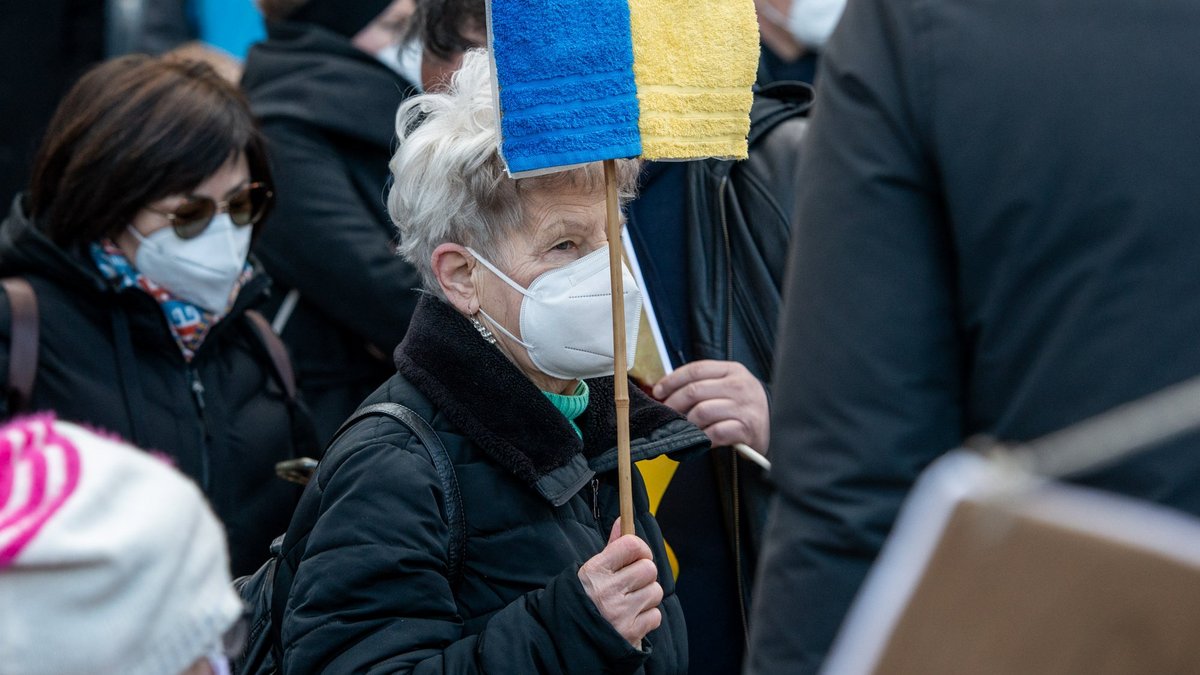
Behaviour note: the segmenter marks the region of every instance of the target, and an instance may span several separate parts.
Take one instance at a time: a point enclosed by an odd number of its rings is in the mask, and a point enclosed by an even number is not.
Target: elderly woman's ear
[[[476,288],[472,274],[476,262],[464,246],[451,243],[442,243],[435,248],[431,256],[432,270],[448,302],[466,316],[472,316],[479,310],[479,302]]]

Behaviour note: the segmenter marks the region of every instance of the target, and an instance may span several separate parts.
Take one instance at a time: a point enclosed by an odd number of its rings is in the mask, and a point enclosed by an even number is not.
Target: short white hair
[[[569,187],[604,189],[602,164],[598,162],[567,171],[516,180],[508,177],[499,154],[499,133],[491,82],[492,75],[487,51],[469,50],[445,93],[426,93],[407,99],[399,108],[395,122],[400,144],[389,165],[394,180],[387,199],[389,215],[400,232],[399,254],[420,272],[425,289],[445,299],[431,265],[434,248],[446,242],[469,246],[492,258],[502,253],[497,245],[526,226],[523,193]],[[635,160],[617,160],[617,174],[622,205],[635,194],[639,162]]]

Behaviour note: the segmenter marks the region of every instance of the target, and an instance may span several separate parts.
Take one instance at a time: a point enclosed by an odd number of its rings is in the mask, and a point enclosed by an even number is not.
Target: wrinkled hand
[[[703,430],[715,446],[727,446],[743,442],[764,455],[769,441],[769,414],[767,397],[763,384],[740,363],[732,361],[701,360],[686,364],[663,378],[654,386],[653,395],[671,408],[687,416],[688,420]]]
[[[606,620],[633,646],[640,649],[642,638],[660,625],[662,616],[658,608],[663,598],[663,589],[657,581],[658,570],[652,559],[652,552],[646,543],[634,535],[620,536],[620,518],[613,525],[607,547],[581,566],[577,575],[586,593]]]

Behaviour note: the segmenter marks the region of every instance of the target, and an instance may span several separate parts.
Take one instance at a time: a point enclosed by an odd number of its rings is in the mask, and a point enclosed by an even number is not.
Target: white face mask
[[[375,58],[398,74],[415,87],[419,91],[423,91],[421,76],[421,62],[423,51],[422,42],[418,39],[413,39],[405,45],[394,43],[374,53]]]
[[[798,41],[811,49],[819,49],[824,46],[837,24],[845,7],[846,0],[793,0],[786,24],[787,28]]]
[[[252,226],[236,226],[227,212],[216,215],[201,234],[191,239],[182,239],[169,227],[163,228],[147,236],[142,235],[130,225],[129,230],[140,242],[135,261],[138,270],[177,297],[214,313],[219,313],[225,310],[230,302],[234,287],[244,268],[251,242]]]
[[[539,370],[552,377],[565,380],[606,376],[614,373],[609,253],[607,245],[565,266],[548,271],[535,279],[526,290],[473,250],[467,249],[477,260],[523,296],[520,312],[520,332],[524,339],[519,339],[481,309],[479,313],[501,332],[526,349],[532,362]],[[632,367],[638,333],[642,300],[641,293],[627,268],[623,268],[625,326],[627,346],[627,367]]]
[[[213,675],[231,675],[231,669],[228,657],[218,650],[209,653],[206,658]]]

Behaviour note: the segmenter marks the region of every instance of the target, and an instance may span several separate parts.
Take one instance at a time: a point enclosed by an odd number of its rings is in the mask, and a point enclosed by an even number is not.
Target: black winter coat
[[[25,215],[18,199],[0,229],[0,277],[22,276],[36,291],[40,314],[39,357],[31,404],[32,410],[53,410],[62,419],[89,424],[115,433],[141,447],[167,453],[179,469],[198,483],[227,529],[231,550],[231,565],[234,575],[250,573],[269,557],[269,542],[286,527],[301,490],[275,476],[274,463],[317,450],[310,420],[302,408],[288,401],[266,349],[243,312],[264,298],[269,281],[258,273],[244,286],[230,314],[213,327],[190,365],[184,360],[158,303],[141,289],[113,290],[84,252],[66,252],[46,238]],[[0,373],[8,373],[11,319],[9,303],[0,302]]]
[[[408,336],[396,352],[398,373],[365,402],[395,401],[408,406],[430,422],[454,463],[462,494],[466,525],[466,553],[462,583],[455,591],[447,578],[448,527],[441,511],[441,484],[430,461],[408,429],[386,418],[368,418],[346,432],[330,449],[304,495],[284,543],[285,557],[298,562],[282,627],[286,673],[686,673],[686,633],[663,543],[635,467],[634,486],[637,531],[653,548],[665,594],[662,626],[648,636],[649,653],[633,649],[601,616],[575,577],[579,566],[602,549],[618,512],[612,378],[592,380],[589,408],[579,420],[583,441],[549,402],[497,349],[485,343],[467,320],[442,301],[427,297],[421,301]],[[703,432],[631,387],[634,460],[665,454],[688,457],[709,447]]]
[[[416,270],[394,254],[395,232],[385,208],[396,109],[413,87],[373,57],[354,47],[346,38],[314,25],[281,22],[268,24],[268,39],[250,49],[241,81],[268,142],[278,203],[255,251],[276,284],[276,292],[265,312],[271,319],[290,290],[298,290],[300,300],[281,333],[296,361],[299,382],[323,440],[329,437],[362,400],[394,372],[389,356],[405,334],[420,284]]]
[[[1191,0],[1132,3],[1113,0],[1060,0],[1050,3],[1011,3],[980,0],[864,0],[850,3],[822,58],[816,105],[801,167],[799,202],[776,370],[771,449],[779,494],[768,529],[752,626],[750,673],[814,673],[914,479],[934,459],[978,432],[1009,440],[1029,440],[1200,373],[1200,202],[1195,197],[1200,180],[1200,73],[1194,57],[1200,5]],[[1193,436],[1082,478],[1083,482],[1200,514],[1200,442]]]
[[[757,90],[751,116],[748,159],[739,162],[715,159],[649,165],[637,199],[629,206],[628,227],[668,351],[676,368],[689,360],[710,359],[739,362],[769,387],[795,194],[796,173],[813,90],[802,83],[782,83]],[[688,622],[693,673],[734,673],[743,660],[744,642],[729,636],[746,635],[755,569],[772,493],[764,471],[729,448],[718,448],[703,461],[682,466],[673,475],[656,513],[667,540],[678,557],[681,573],[677,590]]]
[[[812,102],[812,88],[797,82],[771,84],[756,94],[752,110],[748,159],[739,162],[711,159],[688,163],[687,251],[690,303],[688,318],[694,358],[740,362],[769,388],[773,380],[772,369],[795,199],[798,166]],[[743,576],[739,585],[748,608],[772,491],[763,472],[732,451],[710,453],[719,485],[723,511]],[[740,514],[740,522],[734,525],[734,514]]]

